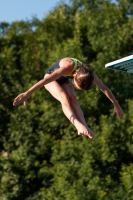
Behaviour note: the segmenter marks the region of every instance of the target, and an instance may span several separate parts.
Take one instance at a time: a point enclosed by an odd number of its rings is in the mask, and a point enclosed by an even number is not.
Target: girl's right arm
[[[100,89],[107,97],[112,103],[114,105],[114,109],[112,115],[112,116],[116,113],[118,117],[118,118],[122,120],[124,118],[124,114],[123,111],[115,97],[109,88],[100,80],[96,74],[95,75],[94,77],[95,83]]]

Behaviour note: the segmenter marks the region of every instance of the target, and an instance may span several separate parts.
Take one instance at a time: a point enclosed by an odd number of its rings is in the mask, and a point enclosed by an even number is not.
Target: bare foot
[[[94,134],[92,130],[88,127],[86,129],[86,127],[82,125],[82,126],[79,127],[78,131],[78,135],[86,136],[90,138],[93,138],[94,136]]]

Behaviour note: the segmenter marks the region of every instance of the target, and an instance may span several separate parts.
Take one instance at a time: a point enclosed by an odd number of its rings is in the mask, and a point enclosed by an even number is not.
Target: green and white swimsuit
[[[73,75],[72,74],[76,69],[79,63],[82,64],[84,64],[82,62],[75,58],[71,58],[74,62],[75,64],[73,70],[66,76],[62,76],[56,80],[59,84],[63,84],[65,82],[69,80],[69,78],[73,78],[69,76]],[[60,68],[59,63],[61,60],[58,61],[51,66],[50,66],[46,72],[46,74],[50,74],[54,72],[56,70]]]

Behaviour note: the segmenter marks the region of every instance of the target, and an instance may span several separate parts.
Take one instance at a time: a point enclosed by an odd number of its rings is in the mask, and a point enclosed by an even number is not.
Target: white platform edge
[[[133,55],[131,55],[126,57],[125,57],[121,59],[116,60],[112,62],[105,64],[105,68],[109,67],[116,64],[123,62],[128,60],[133,59]]]

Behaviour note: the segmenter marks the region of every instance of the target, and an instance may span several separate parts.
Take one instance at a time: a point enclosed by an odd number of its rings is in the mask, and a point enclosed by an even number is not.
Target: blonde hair
[[[79,87],[84,90],[88,90],[92,88],[93,87],[94,77],[94,72],[85,64],[81,65],[80,63],[77,67],[76,72],[75,70],[76,77],[75,75],[75,80]]]

